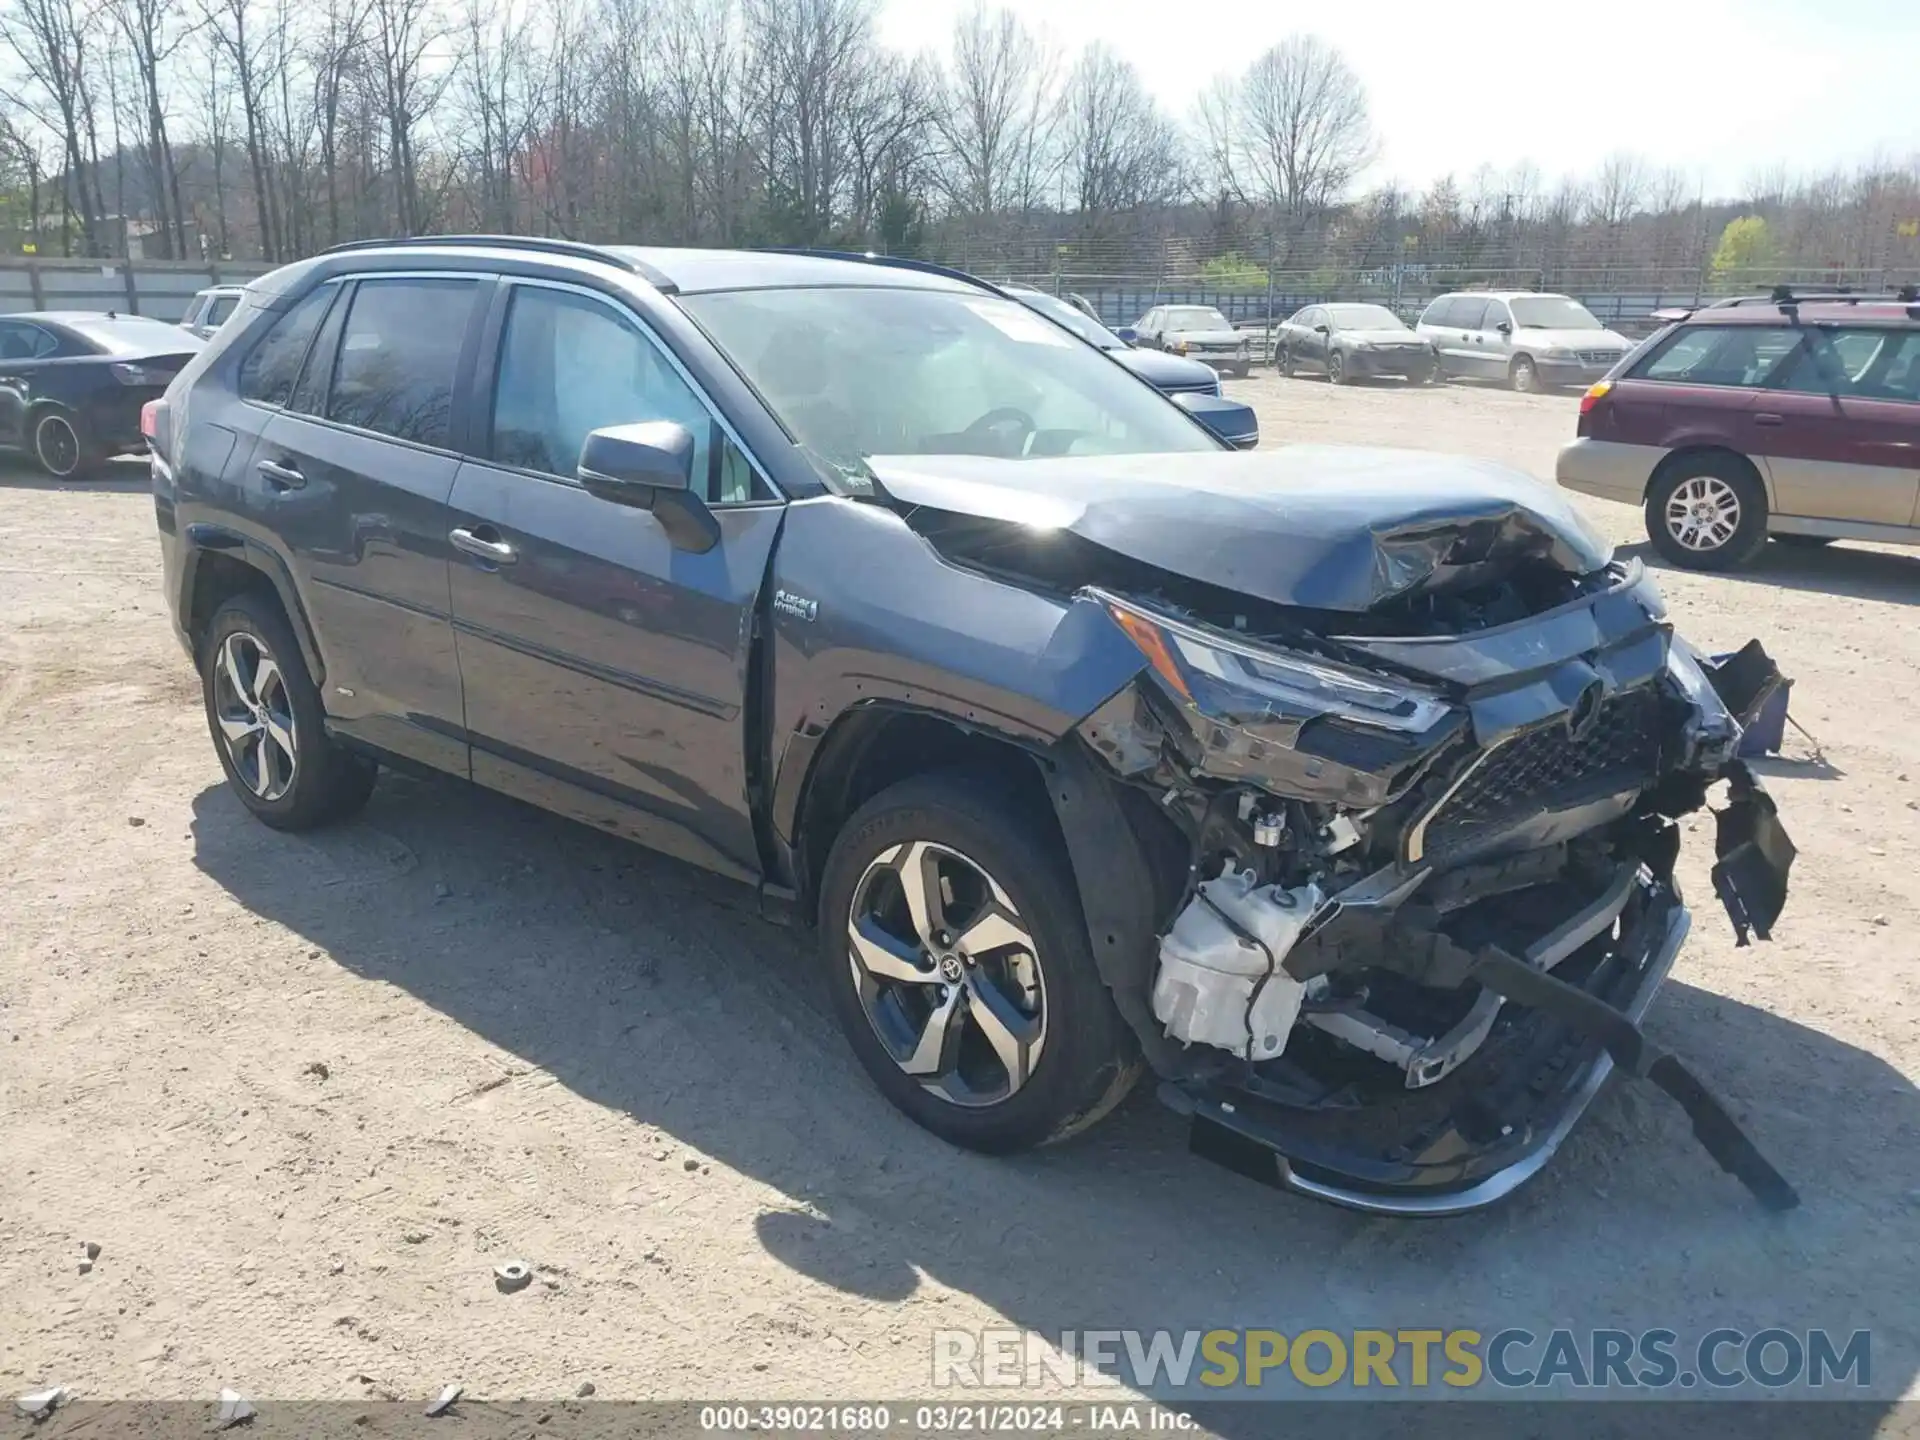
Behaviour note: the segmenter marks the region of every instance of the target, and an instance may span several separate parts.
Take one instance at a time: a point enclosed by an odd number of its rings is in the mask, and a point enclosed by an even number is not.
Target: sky
[[[1708,198],[1739,196],[1754,173],[1781,165],[1793,174],[1920,155],[1920,0],[1467,0],[1435,4],[1409,0],[1199,0],[1011,0],[1024,21],[1070,51],[1101,38],[1140,69],[1150,89],[1178,119],[1214,74],[1234,71],[1291,32],[1314,32],[1341,50],[1367,89],[1381,153],[1363,186],[1394,180],[1417,189],[1450,172],[1463,183],[1484,162],[1501,171],[1529,160],[1548,178],[1592,171],[1609,153],[1638,152],[1655,168],[1680,168]],[[973,0],[883,0],[879,26],[885,42],[906,51],[946,50],[954,21]]]

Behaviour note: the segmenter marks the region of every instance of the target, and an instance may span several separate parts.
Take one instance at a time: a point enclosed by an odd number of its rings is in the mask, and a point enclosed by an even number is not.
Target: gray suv
[[[209,736],[237,803],[282,830],[343,820],[367,803],[381,765],[428,766],[650,845],[730,878],[771,915],[812,928],[823,983],[854,1052],[889,1101],[950,1142],[999,1153],[1065,1137],[1098,1121],[1149,1067],[1203,1154],[1270,1183],[1373,1212],[1447,1214],[1497,1201],[1543,1167],[1616,1064],[1672,1094],[1715,1159],[1776,1208],[1795,1194],[1697,1080],[1637,1028],[1688,931],[1675,873],[1682,824],[1722,778],[1714,883],[1739,932],[1765,936],[1782,909],[1793,851],[1766,793],[1736,755],[1743,716],[1779,682],[1763,654],[1715,666],[1673,635],[1651,580],[1592,533],[1558,491],[1475,460],[1310,446],[1241,455],[1096,348],[967,274],[875,257],[601,247],[503,237],[438,237],[342,248],[271,272],[147,414],[167,601],[200,677]]]
[[[1607,328],[1577,301],[1565,295],[1503,291],[1453,293],[1434,300],[1421,315],[1416,329],[1437,351],[1440,376],[1504,381],[1515,391],[1529,392],[1551,387],[1584,386],[1600,379],[1632,349],[1632,342]]]

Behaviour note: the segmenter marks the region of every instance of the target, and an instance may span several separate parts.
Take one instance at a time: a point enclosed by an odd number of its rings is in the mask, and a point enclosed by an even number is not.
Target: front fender
[[[1144,669],[1144,657],[1097,602],[1042,593],[947,562],[893,510],[835,496],[791,504],[772,573],[770,733],[774,823],[781,840],[793,839],[807,764],[836,719],[854,708],[878,702],[918,710],[1027,745],[1050,746]]]

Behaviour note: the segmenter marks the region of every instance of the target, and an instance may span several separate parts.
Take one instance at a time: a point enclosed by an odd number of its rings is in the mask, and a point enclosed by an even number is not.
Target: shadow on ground
[[[365,819],[305,838],[265,831],[219,786],[194,799],[196,863],[252,912],[292,929],[354,973],[394,985],[598,1104],[618,1108],[825,1215],[770,1209],[757,1222],[759,1243],[792,1269],[846,1294],[897,1302],[932,1281],[973,1295],[1014,1323],[1051,1336],[1092,1328],[1411,1327],[1661,1326],[1694,1338],[1715,1326],[1873,1329],[1873,1393],[1897,1394],[1913,1380],[1920,1248],[1911,1244],[1920,1162],[1920,1095],[1875,1055],[1742,1003],[1676,982],[1656,1008],[1651,1029],[1722,1093],[1804,1193],[1801,1211],[1769,1217],[1703,1155],[1674,1108],[1642,1086],[1604,1096],[1544,1176],[1500,1209],[1454,1220],[1413,1223],[1365,1218],[1271,1191],[1187,1156],[1179,1123],[1141,1091],[1095,1132],[1061,1148],[1001,1161],[952,1150],[894,1113],[869,1085],[837,1034],[803,937],[747,914],[730,888],[695,871],[461,784],[386,775]],[[1250,1408],[1208,1422],[1229,1435],[1265,1429]],[[396,876],[373,859],[399,845],[419,862]],[[1881,1413],[1860,1409],[1834,1434],[1871,1434]]]
[[[1920,552],[1892,553],[1839,544],[1811,549],[1770,542],[1751,566],[1737,571],[1714,574],[1714,579],[1739,584],[1768,586],[1908,605],[1920,605]],[[1617,558],[1639,558],[1652,569],[1677,570],[1648,541],[1618,547]]]

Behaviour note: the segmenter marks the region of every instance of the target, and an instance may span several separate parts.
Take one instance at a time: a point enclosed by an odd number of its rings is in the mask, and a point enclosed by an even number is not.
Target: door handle
[[[282,489],[298,489],[304,487],[306,481],[301,472],[292,465],[272,460],[262,460],[256,463],[256,471],[271,484]]]
[[[1781,414],[1770,412],[1760,412],[1752,416],[1756,425],[1765,426],[1781,426],[1784,422],[1784,418]]]
[[[457,550],[500,566],[515,563],[518,557],[514,546],[498,538],[498,533],[489,526],[481,526],[478,531],[464,528],[455,528],[449,532],[449,540]]]

